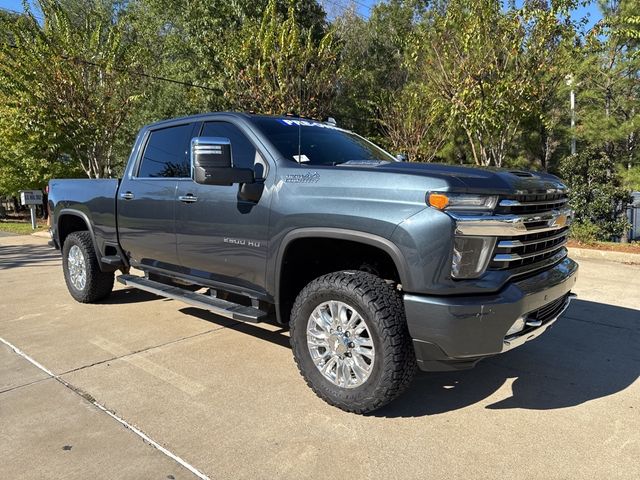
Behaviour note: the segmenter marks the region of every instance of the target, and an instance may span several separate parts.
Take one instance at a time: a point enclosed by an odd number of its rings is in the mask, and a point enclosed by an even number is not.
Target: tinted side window
[[[193,128],[193,124],[186,124],[152,131],[147,142],[139,171],[137,177],[190,177],[189,145]]]
[[[228,138],[231,143],[232,161],[234,167],[241,168],[249,168],[253,169],[256,158],[256,150],[252,143],[245,136],[238,127],[230,123],[222,122],[209,122],[204,125],[201,136],[206,137],[221,137]]]

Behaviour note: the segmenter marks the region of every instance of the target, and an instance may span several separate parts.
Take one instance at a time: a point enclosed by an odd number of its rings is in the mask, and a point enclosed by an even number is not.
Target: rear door
[[[180,262],[189,274],[221,283],[234,285],[260,292],[264,291],[267,248],[269,206],[274,176],[269,174],[269,165],[264,154],[241,128],[235,124],[223,121],[211,121],[204,124],[200,136],[229,138],[231,145],[233,167],[252,168],[256,177],[264,180],[264,189],[258,202],[244,201],[238,197],[240,185],[201,185],[191,181],[180,182],[177,187],[179,200],[176,204],[177,243]]]
[[[118,225],[120,244],[131,259],[134,265],[153,267],[165,270],[177,270],[179,262],[177,257],[175,223],[175,208],[177,184],[190,179],[189,145],[196,123],[190,122],[150,130],[147,134],[140,154],[134,166],[122,180],[117,199]]]

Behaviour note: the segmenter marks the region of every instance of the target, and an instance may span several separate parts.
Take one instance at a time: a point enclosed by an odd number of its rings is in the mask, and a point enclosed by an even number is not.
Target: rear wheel
[[[368,273],[356,271],[340,271],[320,277],[305,287],[296,300],[292,311],[290,336],[295,359],[302,376],[317,395],[330,404],[350,412],[365,413],[379,408],[399,396],[409,384],[415,372],[415,357],[407,328],[402,301],[398,293],[380,278]]]
[[[88,231],[78,231],[70,234],[66,237],[62,251],[64,276],[68,290],[74,299],[82,303],[90,303],[98,301],[107,297],[113,289],[114,277],[114,272],[101,272],[98,260],[91,237]]]

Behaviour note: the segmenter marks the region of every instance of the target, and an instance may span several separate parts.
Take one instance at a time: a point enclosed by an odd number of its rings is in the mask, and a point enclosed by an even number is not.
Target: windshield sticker
[[[310,172],[303,174],[292,174],[286,175],[284,181],[287,183],[318,183],[320,176],[318,172]]]
[[[279,122],[285,125],[290,126],[318,127],[327,129],[338,130],[343,130],[338,127],[333,125],[320,122],[314,121],[291,119],[278,119]]]
[[[310,159],[304,154],[300,155],[293,155],[293,158],[296,162],[301,163],[310,162]]]

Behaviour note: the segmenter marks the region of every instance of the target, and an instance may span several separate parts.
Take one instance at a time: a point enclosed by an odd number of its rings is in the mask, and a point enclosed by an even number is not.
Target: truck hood
[[[489,190],[495,193],[509,194],[540,193],[551,193],[551,191],[566,190],[566,187],[558,177],[547,173],[509,169],[487,168],[476,168],[432,163],[396,162],[381,162],[377,164],[354,162],[348,162],[339,166],[345,168],[416,176],[446,180],[451,186],[453,190],[471,193],[481,193]]]

